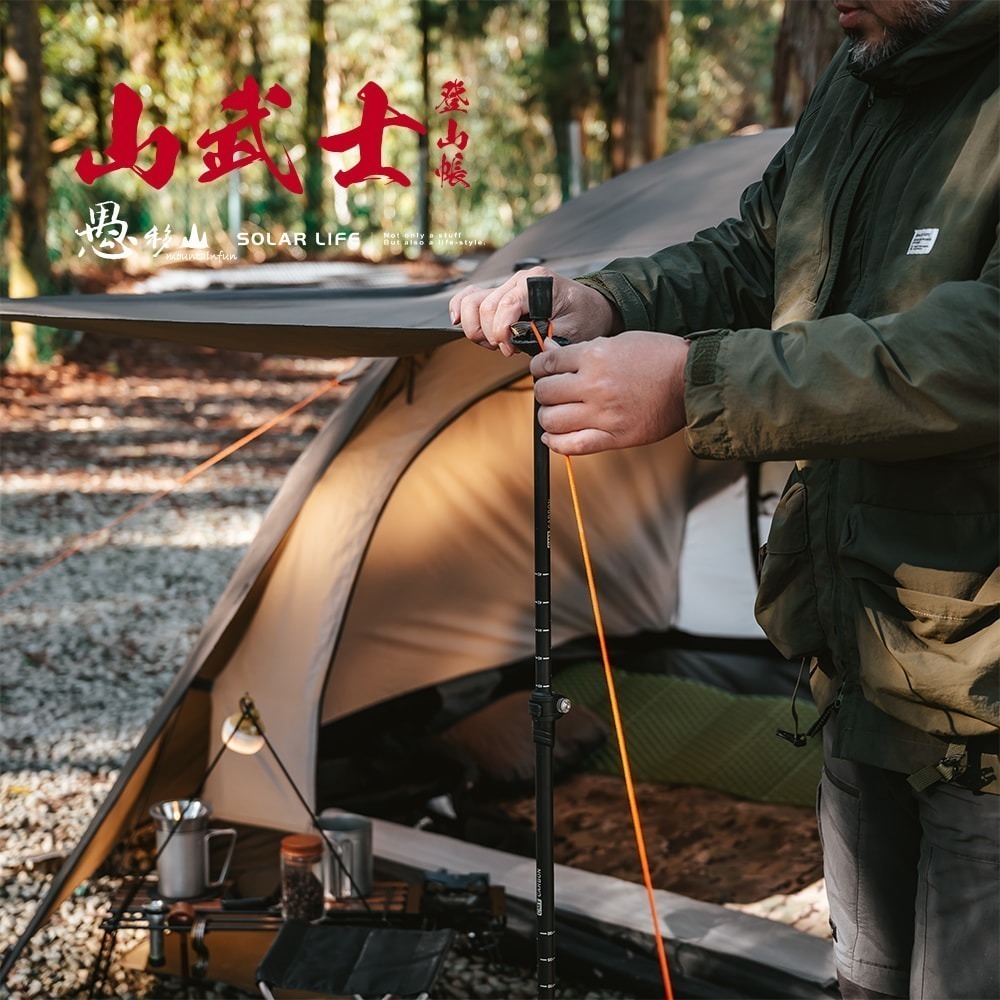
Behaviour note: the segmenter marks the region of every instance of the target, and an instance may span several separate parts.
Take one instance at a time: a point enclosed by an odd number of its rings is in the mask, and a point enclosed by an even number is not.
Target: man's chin
[[[884,40],[874,41],[866,40],[863,34],[859,32],[846,32],[850,44],[849,53],[849,62],[852,70],[864,72],[872,68],[892,55],[897,49]]]
[[[842,15],[841,21],[844,32],[850,43],[850,65],[856,71],[867,71],[933,31],[954,12],[955,4],[950,0],[915,0],[913,7],[906,10],[907,16],[890,25],[883,25],[883,30],[877,38],[863,29],[863,21],[870,12],[862,8],[849,11],[850,16],[857,15],[857,23],[845,23]]]

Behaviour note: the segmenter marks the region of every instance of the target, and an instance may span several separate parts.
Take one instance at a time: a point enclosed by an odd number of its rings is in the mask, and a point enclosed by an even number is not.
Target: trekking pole
[[[540,997],[553,997],[555,988],[554,964],[555,950],[554,923],[554,865],[553,752],[556,721],[572,707],[569,699],[551,692],[550,512],[549,452],[542,442],[537,399],[534,408],[535,431],[534,448],[534,515],[536,632],[535,687],[530,702],[536,750],[536,876],[538,932],[538,981]],[[571,460],[566,456],[566,467],[605,673],[643,877],[649,899],[653,929],[666,1000],[674,1000],[664,940],[660,932],[653,886],[612,673]],[[543,336],[538,325],[544,325],[546,335],[552,336],[552,278],[527,278],[530,321],[514,323],[512,345],[533,357],[543,350]],[[556,335],[552,339],[561,346],[570,342]]]
[[[555,949],[553,755],[556,721],[571,708],[569,700],[553,693],[551,683],[551,615],[549,450],[541,441],[542,429],[538,422],[538,400],[534,404],[533,468],[534,472],[535,684],[529,703],[536,754],[535,769],[536,801],[536,890],[538,995],[552,998],[555,988]],[[513,344],[524,353],[535,355],[541,352],[541,339],[550,333],[551,323],[553,281],[551,277],[529,277],[527,281],[530,321],[514,324]]]

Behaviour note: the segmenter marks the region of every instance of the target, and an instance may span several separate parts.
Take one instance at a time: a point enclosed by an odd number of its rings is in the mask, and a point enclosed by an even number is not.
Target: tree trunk
[[[429,130],[418,135],[417,219],[416,229],[427,242],[420,256],[431,256],[431,200],[430,141]],[[421,122],[429,123],[431,105],[430,74],[431,27],[428,0],[420,0],[418,14],[418,25],[420,37],[421,103]]]
[[[253,0],[241,0],[241,16],[249,23],[249,40],[251,76],[266,89],[272,84],[266,76],[265,69],[267,50],[267,40],[261,36],[259,19],[253,15]],[[266,192],[264,203],[264,215],[269,215],[273,207],[281,204],[282,196],[279,192],[279,183],[272,172],[268,169],[263,175]],[[247,7],[243,8],[243,3],[247,3]]]
[[[546,112],[552,128],[562,200],[574,197],[583,189],[583,158],[582,121],[585,110],[595,99],[597,68],[593,63],[597,51],[588,37],[580,41],[574,31],[572,16],[575,10],[579,22],[576,27],[586,33],[586,26],[579,3],[572,5],[564,0],[549,0],[547,8],[547,41],[541,77],[541,90],[544,96]]]
[[[786,0],[781,26],[775,48],[772,94],[772,110],[773,126],[778,127],[793,124],[801,114],[819,78],[843,40],[843,35],[828,0]]]
[[[27,297],[51,291],[54,283],[46,243],[46,233],[49,199],[49,153],[41,95],[42,67],[39,12],[37,3],[14,3],[9,6],[9,33],[2,63],[9,83],[9,95],[5,112],[7,123],[7,157],[6,170],[10,204],[7,250],[10,298]],[[12,322],[13,343],[7,363],[11,371],[35,368],[38,363],[34,325]]]
[[[323,149],[317,143],[324,134],[327,53],[326,30],[326,0],[309,0],[309,67],[306,94],[304,133],[305,145],[305,195],[304,222],[306,231],[319,232],[325,220],[323,191],[324,185]]]
[[[571,197],[571,170],[570,125],[574,117],[574,96],[563,89],[560,76],[552,70],[550,62],[546,76],[548,114],[553,132],[556,155],[556,167],[560,179],[561,195],[563,202]],[[564,52],[568,55],[572,47],[569,5],[562,0],[549,0],[547,16],[547,47],[550,58]],[[572,63],[559,59],[566,67]]]
[[[624,0],[621,6],[621,23],[616,55],[617,69],[617,98],[612,128],[612,173],[617,175],[661,156],[666,152],[668,123],[667,86],[669,74],[669,32],[671,0]]]

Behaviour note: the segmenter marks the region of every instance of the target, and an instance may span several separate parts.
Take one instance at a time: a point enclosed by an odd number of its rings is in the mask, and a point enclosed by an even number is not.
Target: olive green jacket
[[[742,199],[740,217],[645,259],[622,259],[581,280],[603,292],[620,310],[626,327],[679,333],[693,340],[685,375],[686,436],[695,455],[720,459],[794,459],[797,467],[775,514],[764,558],[756,615],[771,640],[788,658],[817,657],[816,689],[827,702],[838,694],[834,754],[909,773],[940,760],[951,744],[996,745],[1000,655],[998,541],[998,377],[1000,337],[998,230],[998,4],[971,3],[933,33],[863,75],[851,74],[846,44],[827,70],[789,142]]]

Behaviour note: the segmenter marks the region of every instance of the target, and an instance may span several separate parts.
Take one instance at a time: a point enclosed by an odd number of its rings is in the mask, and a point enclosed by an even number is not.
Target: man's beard
[[[913,4],[906,7],[904,16],[899,23],[885,29],[883,37],[877,41],[868,41],[850,36],[850,60],[854,70],[867,71],[931,32],[950,15],[953,0],[916,0]]]

